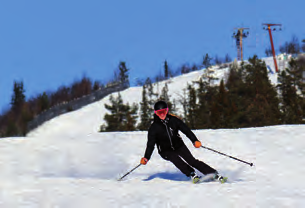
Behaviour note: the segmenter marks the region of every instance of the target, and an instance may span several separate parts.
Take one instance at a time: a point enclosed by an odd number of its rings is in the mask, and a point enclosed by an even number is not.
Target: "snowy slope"
[[[84,130],[79,128],[79,126],[83,126],[86,132],[87,133],[97,132],[100,128],[100,125],[104,124],[104,116],[107,111],[104,106],[105,102],[109,104],[110,95],[99,101],[84,107],[77,111],[65,114],[62,115],[43,124],[43,128],[38,128],[29,133],[28,136],[34,136],[42,134],[45,136],[52,135],[60,134],[67,129],[73,128],[73,132],[70,132],[70,134],[75,134],[82,133]],[[193,84],[194,81],[198,81],[203,74],[205,73],[205,69],[201,69],[203,70],[196,71],[176,77],[170,79],[159,83],[154,84],[154,90],[160,94],[163,87],[167,84],[168,86],[170,98],[171,100],[175,99],[176,101],[180,99],[183,95],[183,89],[186,89],[188,84]],[[132,87],[120,92],[120,93],[124,102],[129,102],[129,104],[135,103],[138,104],[141,102],[142,97],[142,87]],[[221,79],[226,79],[227,74],[229,70],[228,68],[220,69],[214,66],[212,68],[214,72],[213,76],[219,79],[214,84],[220,83]],[[270,68],[275,71],[272,57],[268,57],[263,59]],[[277,74],[269,73],[269,77],[272,83],[275,84],[277,83]],[[177,114],[183,115],[183,110],[181,105],[177,104]],[[94,117],[85,117],[88,115],[94,114]],[[112,95],[117,96],[117,92]]]
[[[104,104],[110,101],[109,97],[76,111],[62,115],[47,122],[24,138],[7,138],[0,140],[0,207],[11,208],[21,207],[40,208],[47,208],[51,207],[64,208],[137,207],[243,207],[302,207],[305,202],[304,167],[305,143],[304,139],[305,133],[305,125],[278,126],[259,128],[220,130],[198,130],[194,132],[204,145],[255,164],[254,168],[247,165],[204,149],[195,149],[188,139],[184,137],[185,142],[195,156],[217,169],[220,173],[229,177],[229,183],[225,184],[214,183],[198,184],[194,185],[170,163],[161,159],[156,150],[147,166],[141,166],[122,181],[118,182],[118,178],[137,165],[145,150],[147,132],[124,132],[98,133],[99,126],[103,123],[103,117],[105,113]],[[179,97],[182,89],[190,82],[198,79],[204,71],[199,71],[173,78],[169,84],[170,95]],[[121,92],[124,101],[128,99],[130,103],[141,101],[141,87],[134,87]],[[160,91],[165,82],[159,83]]]
[[[184,140],[194,155],[217,169],[221,173],[230,177],[230,182],[226,184],[210,183],[194,185],[170,163],[162,160],[155,151],[152,158],[146,166],[141,166],[122,181],[115,181],[121,176],[139,163],[139,159],[143,155],[146,143],[146,132],[133,132],[99,133],[71,135],[72,129],[68,129],[60,136],[17,138],[8,138],[0,141],[0,163],[1,167],[0,178],[0,207],[58,207],[62,208],[109,207],[204,207],[223,207],[302,207],[305,202],[304,167],[305,141],[304,142],[305,130],[304,126],[276,126],[272,127],[229,130],[200,130],[195,132],[204,145],[254,163],[254,168],[204,149],[195,149],[184,136]]]

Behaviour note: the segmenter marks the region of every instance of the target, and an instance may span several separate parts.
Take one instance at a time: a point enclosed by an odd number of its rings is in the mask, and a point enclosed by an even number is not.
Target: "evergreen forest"
[[[273,85],[268,77],[268,71],[265,63],[255,55],[239,65],[230,58],[228,54],[223,58],[217,56],[213,58],[205,54],[200,64],[184,64],[174,71],[165,59],[163,63],[164,71],[153,78],[139,79],[135,86],[142,86],[142,99],[140,103],[124,103],[120,93],[111,94],[110,103],[105,105],[108,112],[104,116],[105,124],[100,126],[100,131],[133,131],[137,130],[146,131],[149,127],[153,118],[153,104],[158,100],[166,100],[169,105],[170,113],[175,114],[188,124],[191,129],[199,129],[240,128],[288,124],[305,124],[305,110],[305,58],[301,51],[305,52],[305,39],[300,46],[294,36],[291,42],[286,42],[279,50],[284,53],[293,55],[286,69],[279,72],[277,85]],[[129,69],[126,63],[122,61],[114,72],[114,78],[105,83],[85,77],[66,86],[61,86],[55,91],[45,91],[33,97],[26,98],[24,85],[23,81],[14,81],[10,108],[3,111],[0,116],[0,137],[23,136],[28,133],[28,123],[41,113],[61,103],[68,102],[91,93],[97,90],[102,90],[109,85],[124,83],[130,86],[129,79]],[[197,81],[190,84],[181,92],[181,97],[175,100],[169,95],[167,83],[160,91],[156,89],[157,82],[169,80],[173,77],[185,74],[204,68],[208,72]],[[215,78],[209,72],[209,68],[213,65],[217,65],[219,69],[229,68],[228,74],[216,85],[211,84]],[[266,48],[266,55],[270,55],[270,50]],[[182,109],[177,110],[177,106],[182,106]]]

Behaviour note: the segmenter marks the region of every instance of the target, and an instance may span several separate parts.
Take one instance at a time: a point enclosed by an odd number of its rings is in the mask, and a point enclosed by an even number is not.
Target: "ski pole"
[[[123,176],[119,179],[117,180],[120,181],[125,177],[131,173],[133,171],[142,165],[141,163],[128,172]]]
[[[231,156],[228,155],[215,150],[204,146],[201,146],[201,147],[217,153],[228,157],[232,159],[234,159],[238,161],[242,162],[251,166],[253,166],[253,163],[250,163],[242,160],[235,157]]]

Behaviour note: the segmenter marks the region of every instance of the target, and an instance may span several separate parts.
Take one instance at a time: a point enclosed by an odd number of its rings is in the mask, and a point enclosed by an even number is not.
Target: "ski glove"
[[[196,141],[195,140],[194,145],[196,148],[200,148],[202,145],[200,141]]]
[[[142,165],[146,165],[148,161],[148,159],[147,159],[143,157],[143,159],[142,157],[140,162]]]

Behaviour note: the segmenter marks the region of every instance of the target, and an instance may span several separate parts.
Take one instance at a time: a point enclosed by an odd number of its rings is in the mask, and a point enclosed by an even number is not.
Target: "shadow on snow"
[[[188,181],[191,179],[189,178],[180,172],[158,172],[160,173],[155,173],[149,176],[148,178],[142,180],[145,181],[149,181],[154,179],[157,178],[174,181]],[[240,166],[240,167],[234,170],[231,169],[219,171],[224,176],[228,177],[228,181],[229,183],[247,181],[247,179],[240,178],[241,174],[242,174],[245,167],[244,166]],[[197,171],[198,175],[202,175],[201,173]]]
[[[144,181],[148,181],[152,180],[156,178],[159,178],[167,180],[178,181],[188,181],[191,179],[189,178],[183,174],[179,172],[159,172],[161,173],[156,173],[149,176],[148,178],[142,180]]]

